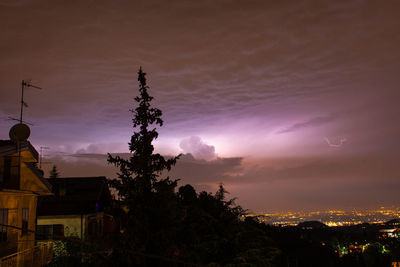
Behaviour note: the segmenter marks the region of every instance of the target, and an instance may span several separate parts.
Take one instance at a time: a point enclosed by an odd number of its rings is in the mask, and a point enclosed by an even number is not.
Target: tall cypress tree
[[[60,174],[56,166],[57,165],[53,165],[53,166],[49,173],[49,177],[52,178],[57,178],[61,175]]]
[[[133,125],[134,131],[129,144],[130,158],[126,159],[108,154],[108,162],[120,168],[117,178],[110,181],[110,186],[115,189],[118,196],[116,216],[119,222],[122,234],[118,239],[120,241],[119,252],[129,264],[149,264],[148,259],[144,258],[138,263],[139,255],[168,255],[173,253],[173,235],[175,223],[173,221],[176,217],[176,196],[174,191],[178,181],[167,178],[163,179],[159,177],[165,169],[169,171],[179,157],[165,159],[162,155],[155,153],[152,143],[158,136],[156,125],[161,127],[163,123],[161,110],[150,106],[153,97],[149,95],[145,74],[140,67],[138,72],[139,90],[139,95],[133,99],[138,103],[135,109],[130,110],[133,114]]]

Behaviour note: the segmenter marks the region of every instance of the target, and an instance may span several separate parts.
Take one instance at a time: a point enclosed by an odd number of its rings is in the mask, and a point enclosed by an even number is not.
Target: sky
[[[184,154],[169,175],[181,184],[192,183],[198,190],[215,191],[219,183],[223,183],[236,203],[253,212],[297,210],[373,208],[383,206],[400,205],[400,143],[399,107],[400,61],[400,2],[396,0],[378,1],[227,1],[160,1],[85,0],[79,1],[39,0],[0,0],[0,139],[8,139],[8,131],[15,122],[7,117],[18,117],[22,80],[28,80],[44,90],[25,89],[24,121],[32,123],[30,141],[38,150],[43,146],[43,168],[47,174],[53,164],[57,165],[62,176],[92,176],[103,175],[114,179],[116,170],[106,162],[106,153],[128,153],[128,142],[133,131],[129,109],[136,107],[133,97],[138,94],[137,71],[141,65],[147,75],[154,106],[163,110],[164,126],[159,129],[160,136],[155,143],[156,151],[165,155]]]

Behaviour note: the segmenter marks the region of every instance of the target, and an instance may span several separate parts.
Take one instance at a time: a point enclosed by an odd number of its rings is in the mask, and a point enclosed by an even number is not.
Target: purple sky
[[[29,104],[23,119],[33,124],[30,140],[36,148],[47,145],[46,160],[58,165],[62,175],[106,175],[113,178],[115,170],[105,164],[105,152],[127,152],[127,143],[132,132],[129,110],[137,93],[137,70],[141,65],[148,74],[150,92],[155,98],[154,105],[163,110],[165,126],[160,129],[160,137],[156,143],[157,150],[166,155],[189,153],[179,161],[171,176],[196,185],[198,189],[212,190],[222,181],[239,204],[254,211],[371,207],[400,204],[400,124],[399,90],[400,78],[400,1],[108,1],[0,0],[0,139],[6,139],[13,122],[6,120],[8,116],[18,117],[21,79],[30,79],[45,90],[27,89],[25,101]],[[44,166],[47,174],[51,163]]]

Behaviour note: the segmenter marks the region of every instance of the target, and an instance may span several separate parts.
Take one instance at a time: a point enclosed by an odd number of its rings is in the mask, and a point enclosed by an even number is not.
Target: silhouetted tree
[[[180,156],[168,159],[155,152],[152,143],[158,136],[155,126],[162,126],[161,111],[151,106],[152,97],[148,94],[145,75],[140,67],[138,74],[139,88],[139,96],[135,97],[138,106],[132,110],[134,131],[129,144],[131,155],[129,159],[108,155],[108,161],[119,168],[118,178],[110,180],[110,186],[115,189],[118,197],[115,202],[114,215],[120,226],[121,232],[116,236],[110,259],[113,265],[130,266],[184,266],[190,264],[219,266],[232,264],[238,266],[272,266],[277,251],[261,225],[254,221],[244,220],[244,210],[239,206],[235,205],[234,200],[226,200],[227,192],[221,184],[215,194],[204,192],[196,193],[195,189],[190,185],[181,186],[176,193],[177,181],[167,178],[161,179],[160,175],[166,170],[170,170]]]
[[[179,203],[183,213],[181,226],[178,237],[180,253],[185,261],[204,265],[221,266],[231,265],[234,266],[273,266],[278,251],[260,223],[249,219],[244,219],[245,211],[239,206],[235,205],[234,199],[226,200],[227,192],[221,184],[215,194],[204,192],[196,193],[193,187],[188,184],[179,188],[178,195]]]
[[[56,166],[57,165],[53,165],[53,166],[49,173],[49,177],[52,178],[58,178],[60,174]]]
[[[179,157],[165,159],[162,155],[155,153],[152,142],[159,136],[155,126],[162,126],[163,122],[161,118],[162,114],[161,110],[151,107],[152,96],[147,93],[149,88],[146,83],[146,75],[140,67],[138,72],[139,90],[140,95],[134,98],[138,106],[130,111],[133,113],[133,123],[134,131],[129,146],[131,157],[126,159],[108,154],[108,162],[119,168],[118,178],[110,181],[110,186],[114,188],[118,195],[118,216],[122,234],[119,238],[119,249],[115,249],[116,256],[125,260],[127,264],[141,264],[146,265],[157,264],[157,260],[149,261],[150,257],[144,258],[140,255],[160,255],[169,256],[174,253],[174,239],[176,212],[176,202],[175,189],[177,182],[168,178],[162,179],[158,178],[165,169],[169,171]]]

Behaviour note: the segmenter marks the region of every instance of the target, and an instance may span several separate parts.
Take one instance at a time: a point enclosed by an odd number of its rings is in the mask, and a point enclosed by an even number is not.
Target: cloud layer
[[[33,123],[32,140],[39,144],[56,143],[60,139],[72,146],[87,146],[92,143],[125,142],[129,139],[132,99],[137,92],[136,72],[140,64],[148,72],[151,92],[156,98],[155,104],[164,111],[165,126],[160,138],[176,138],[175,145],[179,150],[179,141],[188,136],[200,136],[214,145],[217,153],[224,156],[254,153],[264,147],[260,156],[265,156],[271,143],[277,143],[270,133],[286,132],[299,134],[295,144],[278,148],[281,154],[289,154],[300,146],[309,146],[312,153],[325,153],[314,146],[314,140],[330,135],[363,135],[356,140],[366,139],[357,150],[377,141],[373,131],[385,131],[393,116],[399,113],[396,100],[399,95],[397,88],[400,81],[396,71],[399,67],[400,23],[397,16],[400,6],[397,0],[383,3],[352,1],[338,3],[315,1],[278,3],[229,1],[189,3],[181,1],[138,3],[98,1],[95,6],[87,2],[57,4],[51,1],[19,1],[14,5],[4,0],[0,15],[2,38],[1,47],[0,80],[1,84],[0,115],[4,118],[18,114],[19,80],[30,78],[45,89],[40,92],[26,90],[26,99],[30,106],[25,112],[25,119]],[[4,139],[12,122],[2,120],[0,125]],[[370,120],[374,120],[375,130],[371,131]],[[252,140],[238,143],[237,139]],[[234,145],[236,150],[226,148]],[[400,130],[396,127],[393,135]]]
[[[191,153],[193,157],[185,156],[177,169],[178,176],[201,185],[215,184],[221,180],[230,185],[231,191],[251,207],[283,203],[287,197],[297,203],[316,205],[350,198],[351,192],[360,197],[356,202],[369,202],[363,192],[368,192],[378,200],[389,198],[396,182],[388,179],[397,175],[397,169],[391,165],[385,170],[381,168],[384,160],[400,156],[399,92],[400,46],[400,2],[396,0],[380,2],[355,0],[342,2],[325,0],[297,1],[180,1],[60,1],[0,0],[0,139],[8,139],[8,131],[14,122],[5,118],[19,115],[20,81],[31,78],[33,83],[43,87],[43,91],[25,90],[25,99],[29,106],[24,112],[24,119],[32,124],[30,141],[38,148],[42,146],[52,147],[48,153],[61,155],[79,153],[74,162],[61,160],[67,170],[80,170],[82,175],[102,175],[94,162],[87,162],[82,155],[127,152],[127,144],[132,133],[130,108],[134,105],[133,97],[137,94],[136,72],[140,65],[147,72],[151,95],[155,96],[154,105],[163,110],[164,127],[159,129],[160,137],[155,143],[157,150],[165,154]],[[270,166],[268,161],[255,162],[262,158],[273,158],[282,169]],[[314,179],[302,188],[296,181]],[[357,163],[362,158],[372,159],[364,166]],[[311,158],[328,160],[312,164],[307,161]],[[369,177],[366,183],[359,183],[359,176]],[[309,202],[296,201],[295,196],[303,200],[308,197]],[[338,147],[342,139],[348,140]]]
[[[184,154],[171,171],[162,175],[169,176],[173,179],[179,179],[179,185],[192,184],[199,190],[214,192],[219,183],[223,183],[230,193],[230,197],[237,197],[237,203],[255,212],[286,210],[308,210],[336,208],[347,209],[373,207],[380,205],[394,205],[400,202],[400,198],[397,189],[399,185],[400,169],[397,162],[397,158],[392,157],[382,158],[367,157],[347,158],[336,157],[314,158],[278,158],[256,159],[230,158],[218,158],[211,160],[196,159],[190,154]],[[44,165],[46,175],[50,171],[52,164],[56,164],[62,176],[95,176],[104,175],[110,178],[115,178],[118,170],[107,163],[105,154],[77,154],[67,155],[51,156],[43,161],[52,163]],[[129,157],[129,153],[121,156]]]

